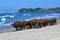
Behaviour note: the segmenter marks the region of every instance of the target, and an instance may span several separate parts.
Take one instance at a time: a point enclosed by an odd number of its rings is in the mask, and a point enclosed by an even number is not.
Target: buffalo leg
[[[14,28],[17,30],[15,31],[18,31],[18,27]]]

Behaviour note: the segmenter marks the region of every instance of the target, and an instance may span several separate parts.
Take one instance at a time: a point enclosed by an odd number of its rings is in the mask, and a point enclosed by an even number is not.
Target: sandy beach
[[[36,29],[30,29],[19,31],[11,32],[1,33],[0,36],[0,40],[60,40],[60,21],[59,19],[56,25],[48,26],[42,28]]]

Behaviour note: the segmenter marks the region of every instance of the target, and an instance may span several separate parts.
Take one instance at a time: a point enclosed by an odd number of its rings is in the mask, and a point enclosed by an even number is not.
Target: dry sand
[[[0,36],[0,40],[60,40],[60,19],[57,24],[58,25],[48,26],[42,28],[36,29],[30,29],[19,31],[13,32],[1,33]]]

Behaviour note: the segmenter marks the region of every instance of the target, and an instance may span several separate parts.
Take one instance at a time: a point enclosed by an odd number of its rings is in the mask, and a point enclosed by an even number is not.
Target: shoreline
[[[48,26],[42,28],[36,29],[29,29],[20,31],[10,32],[1,33],[0,36],[0,40],[60,40],[60,21],[59,19],[56,25]]]
[[[10,27],[10,30],[3,30],[1,31],[0,29],[0,34],[3,33],[14,32],[16,30],[13,28],[11,29]],[[60,24],[60,19],[58,20],[57,21],[57,25]],[[24,29],[27,30],[29,29]],[[41,29],[40,27],[39,29]],[[23,31],[22,29],[21,31]],[[54,26],[54,25],[53,24],[53,26]]]

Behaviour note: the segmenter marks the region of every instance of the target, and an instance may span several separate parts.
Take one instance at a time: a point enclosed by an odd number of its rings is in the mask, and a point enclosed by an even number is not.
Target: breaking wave
[[[31,14],[23,14],[23,16],[31,16]]]

